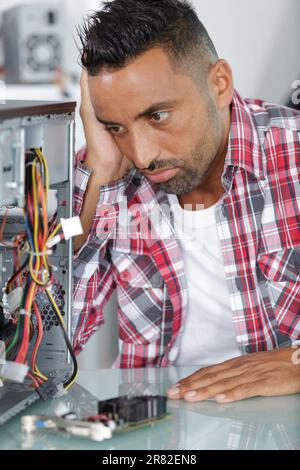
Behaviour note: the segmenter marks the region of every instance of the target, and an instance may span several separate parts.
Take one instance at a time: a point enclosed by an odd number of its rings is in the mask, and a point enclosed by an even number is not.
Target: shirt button
[[[221,208],[223,216],[226,218],[228,218],[229,217],[228,210],[227,206],[223,203],[222,207],[221,205],[222,208]]]
[[[107,217],[109,213],[109,211],[106,205],[103,205],[100,210],[100,217],[103,218]]]
[[[130,272],[128,270],[124,270],[124,271],[120,273],[120,280],[127,282],[127,281],[131,280],[132,276]]]
[[[242,281],[240,277],[235,277],[235,284],[237,289],[241,292],[243,291],[243,285]]]
[[[134,186],[138,187],[140,184],[140,178],[136,177],[134,177],[132,183],[133,181]]]

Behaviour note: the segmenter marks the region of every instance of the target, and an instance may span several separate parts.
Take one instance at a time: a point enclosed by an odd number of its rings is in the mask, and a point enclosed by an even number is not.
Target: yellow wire
[[[39,148],[37,148],[36,151],[37,154],[43,163],[44,168],[45,172],[45,179],[46,197],[46,201],[48,201],[48,197],[49,181],[49,175],[47,162],[43,154]]]
[[[46,190],[46,199],[48,202],[48,197],[49,179],[49,174],[47,162],[45,158],[40,149],[37,148],[36,151],[39,157],[42,161],[45,169]],[[47,241],[49,241],[55,236],[57,232],[61,227],[61,223],[60,222],[48,238]]]
[[[37,198],[36,175],[36,168],[34,164],[32,167],[33,199],[34,211],[34,243],[36,253],[39,249],[38,244],[38,216],[39,214]],[[48,170],[46,161],[43,156],[41,152],[37,148],[37,153],[40,158],[45,169],[46,187],[45,186],[46,197],[48,194]],[[33,274],[33,268],[32,264],[33,260],[33,254],[30,257],[30,271],[32,279],[39,285],[44,285],[48,282],[49,278],[46,281],[42,282]],[[40,372],[36,364],[34,371],[36,375],[45,380],[49,380],[46,376]],[[43,259],[44,263],[49,270],[47,262],[46,255],[43,255]],[[31,311],[33,300],[33,294],[30,300],[29,309]],[[40,259],[38,256],[37,260],[37,264],[38,270],[40,267]],[[43,251],[45,250],[45,247],[42,247]],[[37,158],[33,161],[36,162]],[[44,222],[47,224],[47,221]]]
[[[39,251],[38,242],[38,218],[39,212],[37,198],[36,175],[36,166],[32,164],[32,174],[33,194],[34,216],[34,249],[37,253]],[[49,280],[50,276],[49,275],[49,268],[46,255],[44,253],[43,257],[43,261],[48,274],[47,280],[43,281],[39,280],[34,273],[39,271],[40,267],[40,260],[37,256],[37,269],[34,270],[32,265],[33,261],[33,256],[35,255],[30,255],[29,266],[31,276],[35,283],[41,286],[45,286]],[[46,247],[45,245],[41,250],[45,251]],[[48,182],[48,172],[46,178]],[[34,162],[35,162],[39,159],[35,159]],[[40,153],[42,156],[41,152]]]
[[[46,381],[48,380],[48,377],[47,377],[43,374],[42,373],[38,368],[38,367],[36,364],[34,371],[35,375],[36,375],[42,379]]]
[[[38,253],[38,207],[37,200],[36,177],[36,171],[35,164],[33,164],[32,167],[32,173],[33,195],[34,217],[34,251]],[[33,256],[31,253],[30,257],[29,264],[30,273],[33,280],[39,285],[43,285],[46,283],[41,283],[41,281],[36,277],[34,273],[32,264],[33,260]],[[37,268],[34,272],[38,272],[40,267],[40,260],[38,256],[37,259]],[[35,158],[33,163],[35,163],[37,159],[36,160]]]
[[[36,167],[35,163],[32,167],[33,200],[34,212],[34,249],[37,254],[39,252],[38,239],[38,218],[39,214],[36,179]],[[39,256],[36,263],[37,269],[33,270],[33,259],[34,255],[30,254],[29,268],[32,279],[37,285],[45,286],[49,280],[49,276],[48,255],[43,254],[43,260],[45,267],[48,272],[48,276],[47,280],[43,282],[36,277],[34,273],[39,271],[41,265]],[[42,202],[47,205],[49,184],[49,175],[47,162],[40,149],[35,149],[38,158],[34,159],[34,163],[40,160],[45,172],[45,191],[46,199]],[[46,291],[57,314],[61,322],[62,327],[66,333],[63,317],[50,291],[47,289]],[[45,254],[46,248],[47,242],[51,240],[58,232],[62,225],[59,223],[48,238],[44,247],[41,248]],[[30,311],[33,303],[35,287],[34,284],[30,291],[29,307]],[[34,371],[37,376],[45,380],[49,379],[39,370],[36,364]],[[77,375],[76,375],[70,384],[65,389],[69,389],[75,382]]]
[[[46,235],[45,239],[47,240],[48,236],[48,220],[47,203],[47,199],[45,199],[45,193],[42,191],[42,198],[41,202],[43,211],[43,214],[45,211],[44,228],[45,232],[46,230]],[[50,272],[48,264],[47,256],[45,253],[46,246],[45,245],[46,242],[45,242],[42,248],[43,253],[44,251],[43,257],[43,261],[45,266],[48,273]],[[41,182],[41,178],[39,178],[39,185]],[[45,190],[44,189],[44,187],[42,185],[42,190]],[[46,190],[48,187],[49,186],[46,186]],[[46,161],[43,162],[46,164]],[[46,193],[47,195],[47,190]]]
[[[49,187],[49,178],[48,165],[46,160],[40,149],[36,148],[36,152],[40,159],[44,167],[45,175],[45,193],[46,197],[43,202],[46,207],[46,214],[47,212],[48,193]],[[43,258],[43,260],[48,274],[50,273],[47,256],[44,253]],[[47,220],[44,222],[46,227],[48,228],[48,218],[47,216]],[[46,248],[46,246],[43,247],[43,252],[45,252]],[[48,275],[48,280],[49,280],[49,276]],[[47,239],[46,244],[48,240],[49,239]],[[48,236],[48,231],[47,234]]]
[[[51,240],[57,233],[58,231],[62,226],[62,225],[63,224],[59,223],[48,238],[47,241],[47,242]]]
[[[33,232],[34,252],[39,253],[38,238],[38,222],[39,218],[38,195],[37,183],[36,179],[37,175],[37,168],[36,164],[39,160],[44,169],[45,181],[45,197],[41,202],[45,206],[47,214],[47,207],[49,183],[49,175],[47,162],[40,149],[35,149],[37,157],[33,160],[32,171],[33,201],[34,217],[34,228]],[[31,312],[37,283],[37,285],[45,286],[50,278],[49,274],[50,272],[48,262],[48,256],[45,252],[47,247],[45,242],[45,246],[41,248],[44,254],[42,256],[45,267],[48,273],[48,278],[43,282],[35,276],[35,272],[39,272],[41,265],[41,258],[37,257],[35,269],[33,267],[33,261],[34,255],[30,253],[29,266],[30,273],[34,283],[30,288],[29,292],[28,311]],[[53,297],[49,291],[47,291],[48,294],[65,330],[63,318]],[[41,372],[35,363],[34,373],[43,380],[48,380],[48,378]],[[58,224],[46,242],[47,242],[53,238],[61,227],[61,224]],[[48,220],[44,220],[45,230],[48,226]],[[76,376],[70,385],[65,388],[70,388],[73,384]],[[24,215],[26,215],[26,211],[24,208]]]
[[[35,165],[32,165],[32,175],[33,191],[33,195],[34,215],[34,240],[35,250],[39,249],[38,248],[38,212],[39,214],[38,208],[37,197],[36,178],[36,169]],[[34,163],[36,160],[35,158]]]
[[[38,220],[38,207],[37,198],[36,175],[36,169],[34,164],[32,170],[33,193],[34,213],[34,241],[35,249],[38,253],[38,228],[37,224]],[[47,257],[44,253],[43,257],[43,261],[46,269],[48,273],[48,277],[46,281],[41,281],[36,277],[34,273],[32,264],[33,260],[33,256],[30,257],[30,272],[32,277],[35,282],[39,285],[45,286],[49,280],[49,267]],[[48,168],[46,160],[42,153],[39,149],[36,149],[36,152],[43,164],[45,169],[46,191],[46,200],[47,202],[48,193],[49,179]],[[52,239],[56,235],[58,231],[61,227],[61,223],[59,223],[51,234],[47,239],[46,243]],[[40,267],[40,261],[38,258],[38,267],[37,272]],[[46,249],[46,246],[43,247],[43,253]]]
[[[34,299],[35,291],[35,287],[36,287],[33,283],[30,287],[29,296],[28,309],[28,313],[31,314],[31,311]]]

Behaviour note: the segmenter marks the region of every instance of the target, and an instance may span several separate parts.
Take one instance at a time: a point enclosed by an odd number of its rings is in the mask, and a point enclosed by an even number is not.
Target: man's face
[[[162,48],[153,48],[136,58],[120,70],[114,71],[103,70],[95,77],[89,76],[89,85],[91,100],[97,117],[111,133],[119,149],[138,169],[142,170],[151,181],[156,183],[167,192],[179,195],[189,193],[203,182],[217,154],[221,143],[223,130],[219,113],[207,86],[202,91],[192,78],[182,72],[175,73],[168,56]],[[155,176],[158,170],[172,170]]]

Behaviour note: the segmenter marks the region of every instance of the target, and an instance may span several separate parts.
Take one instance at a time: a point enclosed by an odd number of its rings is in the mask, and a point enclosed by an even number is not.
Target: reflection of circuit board
[[[130,397],[124,396],[98,402],[98,408],[99,416],[106,415],[116,423],[116,429],[122,430],[126,428],[131,428],[151,423],[155,420],[164,418],[166,415],[166,406],[167,398],[164,396],[148,396]]]
[[[82,419],[78,418],[76,413],[71,412],[61,416],[32,415],[28,416],[23,416],[21,419],[22,430],[27,433],[38,432],[56,432],[68,433],[68,435],[83,437],[100,442],[107,439],[111,439],[115,433],[117,434],[138,429],[147,426],[157,424],[170,418],[171,414],[166,414],[166,406],[167,398],[163,396],[143,396],[130,398],[125,396],[98,402],[98,408],[99,414]]]

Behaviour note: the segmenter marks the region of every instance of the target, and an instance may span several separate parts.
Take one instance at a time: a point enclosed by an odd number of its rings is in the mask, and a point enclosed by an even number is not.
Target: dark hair
[[[204,63],[210,63],[218,58],[216,50],[205,28],[190,3],[186,0],[114,0],[105,2],[102,9],[95,12],[85,20],[79,31],[79,36],[82,44],[81,57],[82,64],[87,70],[90,75],[97,75],[102,68],[117,69],[124,67],[129,60],[134,58],[153,47],[161,47],[165,48],[172,63],[175,68],[189,61],[192,65],[195,60]]]

